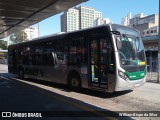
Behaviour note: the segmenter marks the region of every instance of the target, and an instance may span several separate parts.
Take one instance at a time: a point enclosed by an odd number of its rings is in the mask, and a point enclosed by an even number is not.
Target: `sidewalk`
[[[0,64],[0,73],[8,73],[8,65],[6,64]]]

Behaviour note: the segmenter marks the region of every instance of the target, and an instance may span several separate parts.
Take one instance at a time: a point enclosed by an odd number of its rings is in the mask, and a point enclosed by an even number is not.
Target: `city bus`
[[[147,70],[146,63],[144,48],[139,32],[131,28],[115,24],[109,24],[75,31],[72,32],[59,33],[43,37],[36,38],[30,41],[12,45],[8,46],[8,67],[9,73],[17,74],[21,78],[30,78],[54,82],[68,85],[70,88],[75,89],[85,88],[107,92],[111,93],[117,91],[131,90],[136,87],[143,85],[145,82]]]

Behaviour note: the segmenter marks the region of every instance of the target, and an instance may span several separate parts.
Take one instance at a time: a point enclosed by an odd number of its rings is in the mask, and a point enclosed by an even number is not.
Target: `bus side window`
[[[64,61],[64,53],[62,52],[58,52],[56,53],[57,55],[57,59],[59,63],[63,63]]]
[[[53,67],[54,63],[54,59],[52,55],[52,53],[46,53],[44,54],[43,55],[43,65],[52,65]]]
[[[86,45],[84,44],[85,42],[84,37],[77,37],[79,38],[74,38],[70,39],[69,44],[70,44],[69,51],[69,63],[73,65],[79,65],[86,62],[87,56],[87,52]]]
[[[34,57],[33,60],[35,65],[42,65],[42,55],[41,54],[38,54],[33,56]]]

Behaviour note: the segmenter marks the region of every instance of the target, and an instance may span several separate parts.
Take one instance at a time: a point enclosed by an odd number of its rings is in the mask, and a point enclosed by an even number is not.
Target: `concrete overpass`
[[[0,0],[0,39],[6,37],[11,34],[21,30],[27,27],[37,23],[51,16],[59,13],[67,9],[83,2],[88,1],[89,0]]]

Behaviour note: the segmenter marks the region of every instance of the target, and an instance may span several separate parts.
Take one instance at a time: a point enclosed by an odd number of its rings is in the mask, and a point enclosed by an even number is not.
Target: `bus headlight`
[[[118,74],[122,79],[127,80],[127,78],[128,78],[126,74],[120,70],[118,70]]]

